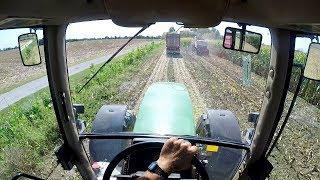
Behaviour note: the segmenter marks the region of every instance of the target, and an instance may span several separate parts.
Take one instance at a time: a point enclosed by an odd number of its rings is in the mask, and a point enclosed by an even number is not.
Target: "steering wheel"
[[[109,164],[104,174],[103,179],[104,180],[109,180],[113,171],[120,162],[129,155],[135,152],[140,151],[147,149],[157,149],[161,150],[161,149],[164,144],[163,142],[142,142],[133,145],[125,149],[114,157],[114,158]],[[202,180],[209,180],[209,178],[208,174],[206,170],[202,164],[197,157],[194,156],[191,163],[196,169],[200,176]]]

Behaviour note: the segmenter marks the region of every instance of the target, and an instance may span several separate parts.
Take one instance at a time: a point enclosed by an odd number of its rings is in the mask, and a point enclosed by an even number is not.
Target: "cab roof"
[[[111,19],[118,25],[132,27],[143,26],[150,23],[159,22],[181,22],[188,27],[207,27],[219,24],[221,20],[255,25],[267,27],[273,27],[310,33],[320,33],[320,12],[318,9],[320,6],[320,0],[226,0],[164,0],[160,1],[156,0],[70,0],[66,1],[58,0],[2,0],[0,8],[0,29],[48,25],[57,25],[76,22],[92,20]]]

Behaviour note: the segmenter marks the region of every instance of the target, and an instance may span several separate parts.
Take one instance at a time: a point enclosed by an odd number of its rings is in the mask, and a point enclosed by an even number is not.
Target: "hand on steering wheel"
[[[166,141],[166,142],[162,148],[159,158],[157,162],[160,168],[166,172],[168,174],[172,174],[170,173],[175,172],[183,170],[190,168],[192,159],[195,154],[197,153],[198,149],[196,146],[192,146],[191,143],[182,139],[178,139],[174,137]]]
[[[188,168],[192,165],[195,167],[202,180],[209,180],[208,174],[207,174],[206,170],[200,161],[193,155],[197,152],[197,148],[194,146],[190,146],[189,142],[182,140],[178,140],[172,137],[166,144],[159,142],[143,142],[135,144],[127,148],[115,156],[113,160],[109,164],[104,174],[103,179],[106,180],[110,179],[111,175],[113,171],[120,162],[122,160],[126,157],[133,153],[147,149],[162,149],[158,161],[159,167],[169,174],[181,170]]]

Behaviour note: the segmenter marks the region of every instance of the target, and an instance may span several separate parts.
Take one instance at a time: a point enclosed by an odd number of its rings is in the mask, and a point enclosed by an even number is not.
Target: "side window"
[[[18,42],[18,36],[22,34],[29,33],[29,29],[14,29],[10,30],[0,30],[0,123],[0,179],[11,179],[17,172],[22,172],[42,177],[48,176],[47,175],[56,163],[56,160],[53,151],[61,142],[52,105],[46,74],[45,64],[45,60],[42,41],[42,30],[37,30],[37,34],[39,39],[41,59],[43,63],[36,66],[24,66],[19,53]],[[23,48],[26,50],[30,43],[26,43]]]
[[[305,78],[304,78],[296,100],[295,104],[289,117],[288,122],[277,144],[271,153],[270,157],[271,161],[275,168],[272,170],[271,178],[286,177],[289,179],[319,179],[320,175],[319,166],[318,164],[320,160],[320,119],[320,86],[319,82]],[[292,101],[294,93],[296,90],[301,72],[301,67],[305,66],[308,49],[311,39],[300,37],[296,39],[296,49],[294,57],[294,65],[292,71],[288,95],[286,96],[285,108],[280,124],[284,119],[288,112],[289,107]]]

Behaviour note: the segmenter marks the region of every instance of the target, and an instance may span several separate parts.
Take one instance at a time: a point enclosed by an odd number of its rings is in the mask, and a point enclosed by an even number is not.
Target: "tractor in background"
[[[201,56],[209,56],[209,53],[208,44],[205,40],[201,40],[197,39],[196,40],[195,39],[193,43],[193,47],[192,47],[194,52],[198,55]]]

